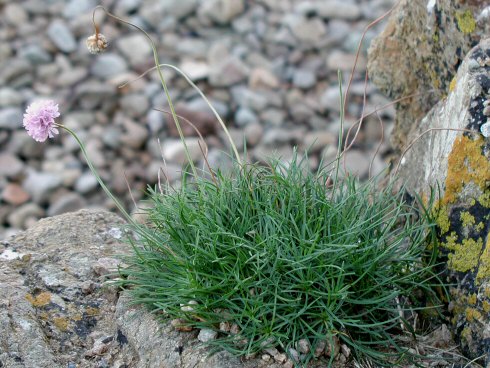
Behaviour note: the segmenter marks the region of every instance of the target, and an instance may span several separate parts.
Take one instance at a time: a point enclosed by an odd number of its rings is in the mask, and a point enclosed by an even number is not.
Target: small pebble
[[[173,319],[170,323],[173,328],[178,331],[183,332],[189,332],[193,330],[193,328],[187,325],[186,324],[184,320],[180,319]]]
[[[297,346],[298,351],[303,354],[308,354],[310,351],[310,346],[308,340],[304,339],[302,339],[298,341]]]
[[[181,304],[181,310],[185,312],[190,312],[194,311],[194,307],[193,309],[192,305],[197,305],[198,303],[198,302],[194,300],[190,300],[188,303],[188,305]]]
[[[292,348],[288,348],[288,352],[287,350],[289,356],[293,361],[298,362],[300,361],[299,356],[299,355],[298,351]]]
[[[226,333],[230,331],[231,327],[230,323],[228,322],[220,322],[219,326],[219,330]]]
[[[486,123],[482,125],[480,129],[482,134],[485,138],[489,138],[490,136],[490,123],[488,120]]]
[[[271,360],[271,356],[268,354],[263,354],[261,358],[263,360],[267,362],[269,362]]]
[[[274,356],[274,360],[279,363],[281,364],[286,362],[287,360],[287,355],[283,353],[279,354],[277,354]]]
[[[347,358],[349,358],[350,354],[351,354],[351,350],[347,345],[343,344],[341,346],[341,351],[343,355]]]
[[[201,329],[198,336],[198,340],[202,342],[208,342],[216,339],[218,335],[218,332],[210,329]]]

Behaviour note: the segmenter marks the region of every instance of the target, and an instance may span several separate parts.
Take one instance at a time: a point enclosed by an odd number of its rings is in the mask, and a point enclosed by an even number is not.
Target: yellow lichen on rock
[[[485,313],[489,313],[490,311],[490,303],[487,301],[483,301],[482,306]]]
[[[469,327],[465,327],[462,332],[461,335],[461,336],[465,341],[469,341],[471,338],[471,329]]]
[[[443,235],[445,234],[449,231],[450,227],[450,222],[448,214],[448,210],[447,206],[441,204],[440,200],[437,205],[434,207],[434,211],[435,221],[439,228],[442,236]]]
[[[457,76],[453,77],[450,83],[449,87],[449,91],[452,92],[455,90],[456,86],[457,78],[455,77]]]
[[[461,220],[464,227],[468,227],[475,224],[475,218],[470,213],[466,211],[462,211],[460,215]]]
[[[463,12],[457,12],[456,14],[456,18],[458,26],[459,29],[462,33],[467,34],[474,32],[476,28],[476,22],[471,11],[467,10]]]
[[[478,310],[474,308],[468,307],[465,312],[466,318],[468,322],[478,321],[481,320],[482,316],[482,315]]]
[[[68,329],[68,319],[65,317],[54,317],[53,319],[53,323],[59,330],[64,332],[65,331]]]
[[[476,283],[480,283],[484,280],[490,278],[490,234],[487,234],[487,240],[485,246],[485,248],[479,260],[478,271],[476,278]]]
[[[490,190],[486,190],[480,197],[479,195],[478,201],[481,205],[487,208],[490,208]]]
[[[448,172],[447,172],[445,193],[443,202],[446,204],[453,203],[456,201],[464,186],[470,183],[474,183],[485,193],[487,181],[490,181],[490,162],[482,153],[482,147],[484,143],[481,137],[473,140],[465,136],[459,136],[454,142],[451,153],[448,158]]]
[[[455,252],[448,255],[448,268],[455,271],[462,272],[466,272],[474,269],[478,264],[483,245],[482,239],[480,237],[477,241],[470,239],[464,239],[460,244],[455,241],[445,243],[445,247]]]
[[[26,295],[26,299],[35,307],[40,308],[38,307],[43,307],[47,305],[51,302],[51,294],[47,292],[42,292],[36,296],[29,294]]]
[[[85,312],[88,316],[96,316],[100,314],[100,310],[98,308],[92,307],[86,307]]]

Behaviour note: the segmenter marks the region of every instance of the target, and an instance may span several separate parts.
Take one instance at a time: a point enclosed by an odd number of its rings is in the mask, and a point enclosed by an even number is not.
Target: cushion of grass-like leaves
[[[352,177],[337,180],[334,185],[327,185],[329,171],[310,175],[296,159],[287,167],[274,160],[269,167],[236,165],[234,172],[228,175],[217,174],[215,180],[202,178],[183,183],[178,190],[169,188],[167,193],[151,192],[152,209],[148,210],[149,227],[138,231],[140,235],[127,269],[122,271],[126,279],[121,283],[130,289],[135,302],[144,304],[170,318],[181,318],[191,327],[218,329],[220,321],[239,326],[238,335],[222,333],[213,343],[240,356],[262,350],[264,346],[273,346],[288,352],[288,348],[294,348],[299,340],[306,339],[314,350],[321,340],[331,345],[334,336],[350,347],[357,358],[367,357],[377,362],[386,362],[387,354],[378,348],[388,346],[397,354],[404,355],[393,337],[404,323],[402,310],[419,304],[414,295],[434,296],[431,290],[437,280],[433,270],[433,258],[427,256],[427,243],[433,239],[433,226],[427,214],[416,205],[409,204],[389,185],[381,190],[376,181],[361,183]],[[301,364],[311,359],[313,354],[307,354]]]

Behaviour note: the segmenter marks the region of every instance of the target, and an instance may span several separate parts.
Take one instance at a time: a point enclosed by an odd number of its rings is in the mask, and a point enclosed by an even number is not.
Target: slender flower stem
[[[93,21],[96,32],[98,31],[94,18],[95,12],[98,8],[102,9],[108,16],[115,19],[120,22],[135,28],[139,31],[143,33],[150,43],[151,48],[153,52],[154,60],[159,77],[169,104],[169,107],[177,129],[185,151],[186,157],[191,167],[194,176],[197,177],[197,172],[194,164],[189,152],[181,126],[173,104],[171,99],[170,94],[161,69],[157,51],[154,41],[146,31],[140,27],[122,19],[111,13],[105,8],[100,5],[94,9],[93,14]]]
[[[121,203],[112,193],[108,187],[107,187],[94,166],[87,152],[83,143],[79,138],[75,132],[71,129],[61,124],[55,123],[54,125],[65,130],[75,139],[78,144],[85,159],[89,168],[104,191],[115,204],[118,209],[123,215],[128,222],[133,226],[132,229],[138,233],[154,241],[159,243],[159,239],[156,238],[151,232],[151,230],[146,229],[136,222],[125,209]],[[168,251],[172,256],[177,257],[175,253],[166,245],[161,246]]]
[[[97,171],[89,157],[84,145],[75,132],[69,128],[61,124],[55,124],[56,126],[65,130],[72,135],[79,145],[82,153],[90,169],[100,185],[106,194],[113,200],[115,204],[118,209],[131,224],[136,224],[132,218],[128,213],[120,202],[112,193],[99,175]]]
[[[238,163],[241,164],[241,159],[237,149],[229,132],[225,124],[219,114],[213,106],[206,96],[201,90],[190,78],[190,77],[179,68],[173,65],[164,63],[159,65],[161,67],[167,67],[172,69],[176,71],[183,76],[185,80],[190,84],[203,99],[209,107],[217,119],[226,135]],[[157,68],[158,67],[154,66],[144,72],[134,79],[119,85],[119,88],[123,88],[127,85],[136,81]]]

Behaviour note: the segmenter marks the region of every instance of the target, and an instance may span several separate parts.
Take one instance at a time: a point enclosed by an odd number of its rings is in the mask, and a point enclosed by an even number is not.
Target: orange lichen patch
[[[482,239],[480,237],[477,241],[470,239],[464,239],[461,244],[457,243],[454,241],[449,241],[445,243],[445,247],[455,252],[448,255],[448,268],[452,270],[462,272],[466,272],[474,269],[478,264],[483,245]]]
[[[443,202],[446,204],[455,202],[464,185],[472,182],[485,191],[487,182],[490,181],[490,161],[482,154],[482,150],[484,142],[481,137],[473,140],[465,136],[459,136],[454,142],[451,153],[448,158],[448,173],[447,173],[445,193]]]
[[[35,307],[40,308],[38,307],[43,307],[47,305],[51,302],[51,294],[47,292],[42,292],[36,296],[29,294],[26,295],[26,299]]]
[[[478,272],[476,278],[476,282],[479,283],[486,280],[490,278],[490,233],[488,234],[487,235],[487,240],[485,246],[485,248],[479,259]]]
[[[481,320],[482,316],[481,313],[477,310],[473,308],[468,307],[465,312],[466,318],[468,322],[478,321]]]
[[[69,321],[68,320],[66,317],[56,317],[54,318],[53,319],[53,324],[61,331],[66,331],[68,328]]]

